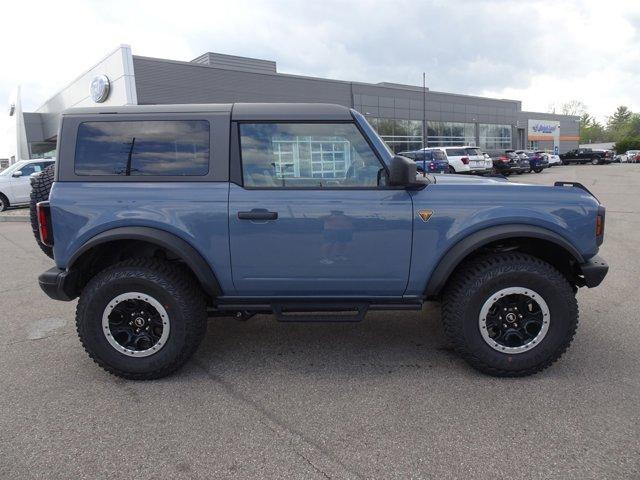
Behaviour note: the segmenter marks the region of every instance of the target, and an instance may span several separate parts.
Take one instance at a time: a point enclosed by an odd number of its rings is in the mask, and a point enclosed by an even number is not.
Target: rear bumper
[[[584,278],[584,284],[589,288],[598,287],[608,273],[609,267],[606,261],[597,255],[586,262],[580,265],[580,270]]]
[[[68,301],[73,300],[77,295],[73,294],[72,281],[71,276],[69,271],[61,269],[57,267],[54,267],[42,273],[38,278],[40,287],[46,295],[55,300]]]

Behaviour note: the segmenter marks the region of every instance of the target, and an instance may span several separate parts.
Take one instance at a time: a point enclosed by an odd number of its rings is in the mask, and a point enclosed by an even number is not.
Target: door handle
[[[238,219],[243,220],[276,220],[278,217],[278,212],[274,212],[263,209],[253,209],[250,211],[241,211],[237,213]]]

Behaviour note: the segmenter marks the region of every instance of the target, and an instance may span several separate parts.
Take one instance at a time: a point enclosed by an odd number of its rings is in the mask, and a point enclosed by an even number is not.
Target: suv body
[[[445,147],[432,147],[444,151],[451,167],[451,173],[487,173],[491,171],[492,167],[491,162],[485,160],[484,156],[478,147],[470,146],[449,146]]]
[[[43,170],[55,162],[53,159],[36,159],[19,161],[0,172],[0,212],[5,210],[10,206],[29,204],[31,191],[30,180],[30,176]]]
[[[507,151],[499,157],[493,160],[493,165],[496,172],[502,174],[507,175],[514,173],[523,174],[521,173],[529,172],[530,168],[528,159],[523,159],[513,151]]]
[[[424,149],[413,151],[400,152],[399,154],[415,161],[417,165],[418,171],[429,173],[449,173],[449,165],[446,154],[442,150],[434,148],[424,148]]]
[[[81,341],[93,359],[109,372],[131,379],[157,378],[173,372],[191,356],[204,333],[207,316],[231,314],[243,320],[256,313],[273,313],[282,321],[361,320],[368,310],[420,310],[426,300],[442,300],[446,335],[461,355],[478,370],[495,375],[513,376],[533,374],[554,362],[566,348],[578,323],[574,288],[598,286],[609,268],[597,255],[604,233],[604,207],[578,183],[547,186],[516,184],[497,179],[442,175],[417,175],[415,162],[392,153],[360,113],[341,106],[318,104],[226,104],[116,107],[73,109],[62,114],[55,179],[48,201],[37,204],[41,238],[52,245],[56,266],[39,276],[41,288],[53,299],[70,300],[79,297],[76,320]]]

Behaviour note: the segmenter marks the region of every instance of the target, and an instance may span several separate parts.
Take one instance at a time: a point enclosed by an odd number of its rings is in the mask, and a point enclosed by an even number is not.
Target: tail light
[[[595,230],[597,245],[602,245],[604,237],[605,219],[605,208],[601,205],[598,210],[598,213],[596,217],[596,223]]]
[[[434,171],[436,170],[436,166],[434,162],[430,162],[429,165],[429,170]]]
[[[505,163],[508,163],[510,161],[509,157],[505,156],[502,156],[498,159],[501,161]]]
[[[53,246],[53,234],[51,224],[50,206],[48,201],[39,202],[36,206],[36,211],[37,215],[40,239],[43,244],[47,246]]]
[[[467,157],[462,157],[461,160],[464,163],[462,164],[468,165],[469,163],[469,158]]]

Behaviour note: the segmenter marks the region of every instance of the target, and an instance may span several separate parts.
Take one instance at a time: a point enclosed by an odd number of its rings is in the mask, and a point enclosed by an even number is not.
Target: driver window
[[[386,177],[383,166],[354,123],[337,123],[333,124],[315,123],[265,123],[249,124],[240,124],[240,141],[244,186],[258,188],[288,188],[308,187],[323,188],[376,187],[380,184],[384,184]]]

